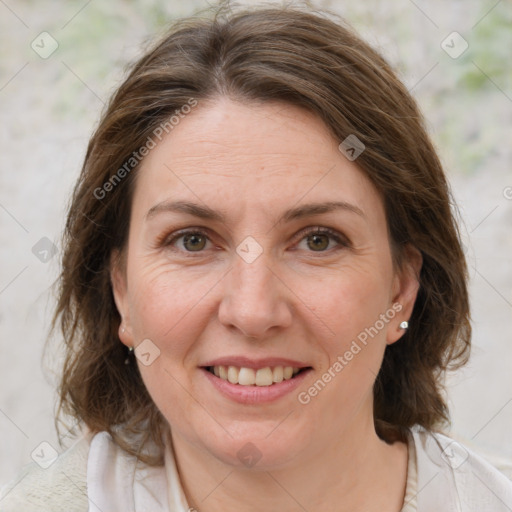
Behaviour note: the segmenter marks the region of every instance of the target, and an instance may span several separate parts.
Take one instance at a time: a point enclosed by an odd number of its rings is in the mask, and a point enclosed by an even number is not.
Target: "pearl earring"
[[[400,328],[405,330],[408,329],[409,325],[407,321],[402,321],[400,324]]]

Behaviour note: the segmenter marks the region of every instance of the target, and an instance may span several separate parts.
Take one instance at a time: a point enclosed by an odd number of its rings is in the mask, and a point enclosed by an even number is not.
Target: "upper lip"
[[[266,367],[287,366],[298,368],[306,368],[312,366],[301,362],[286,358],[269,357],[256,359],[243,356],[227,356],[210,360],[201,365],[202,367],[219,366],[228,366],[243,367],[257,369]]]

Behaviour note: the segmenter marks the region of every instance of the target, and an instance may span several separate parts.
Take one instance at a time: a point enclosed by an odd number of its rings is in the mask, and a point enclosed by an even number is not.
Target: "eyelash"
[[[327,235],[340,246],[345,248],[350,247],[350,243],[347,238],[331,228],[321,227],[315,227],[311,228],[307,228],[300,233],[299,242],[308,237],[314,235]],[[211,242],[208,232],[201,228],[186,228],[188,229],[178,231],[170,236],[167,235],[162,237],[158,242],[159,247],[163,246],[167,247],[172,245],[177,240],[187,235],[193,235],[195,234],[203,236],[209,241]],[[196,252],[198,257],[205,251],[182,251],[178,249],[172,249],[177,252],[184,252],[194,258]],[[314,254],[316,252],[320,254],[320,255],[331,252],[333,248],[322,251],[308,251]]]

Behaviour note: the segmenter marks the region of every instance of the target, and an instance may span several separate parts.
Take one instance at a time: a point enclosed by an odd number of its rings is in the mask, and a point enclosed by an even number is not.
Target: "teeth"
[[[259,369],[257,370],[255,384],[258,386],[268,386],[273,384],[273,373],[270,367],[264,367],[266,368]]]
[[[238,368],[229,365],[227,375],[227,380],[231,383],[235,384],[238,383],[239,372]]]
[[[286,367],[284,367],[283,372],[284,379],[286,380],[290,379],[293,375],[293,368],[288,366]]]
[[[273,373],[273,382],[277,383],[282,382],[284,378],[283,373],[283,368],[282,366],[278,366],[274,368]]]
[[[269,386],[274,383],[278,383],[290,379],[301,370],[290,366],[277,366],[273,368],[267,367],[261,368],[257,370],[251,368],[230,366],[215,366],[210,369],[216,376],[233,384],[237,384],[245,386]]]
[[[239,384],[248,386],[249,385],[254,385],[256,381],[256,373],[253,368],[249,368],[241,367],[239,373],[238,378],[238,382]]]

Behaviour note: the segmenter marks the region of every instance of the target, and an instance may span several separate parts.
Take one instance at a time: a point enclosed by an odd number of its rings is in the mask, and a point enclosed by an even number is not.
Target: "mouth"
[[[203,367],[208,372],[221,380],[226,381],[234,385],[253,387],[266,387],[275,385],[295,378],[305,371],[312,369],[311,367],[301,367],[277,365],[275,366],[267,366],[259,368],[253,368],[241,366],[214,365]]]
[[[209,362],[199,368],[206,379],[206,394],[211,389],[232,401],[245,405],[261,405],[277,401],[288,396],[293,396],[293,392],[299,387],[304,385],[310,373],[314,371],[312,366],[305,366],[297,361],[270,358],[257,361],[242,357],[228,357]]]
[[[219,394],[225,398],[243,405],[262,405],[290,397],[297,388],[304,385],[314,368],[297,360],[279,357],[269,357],[256,359],[243,356],[232,355],[218,358],[214,360],[205,361],[199,368],[205,379],[205,393],[209,394],[214,389],[214,397]]]

